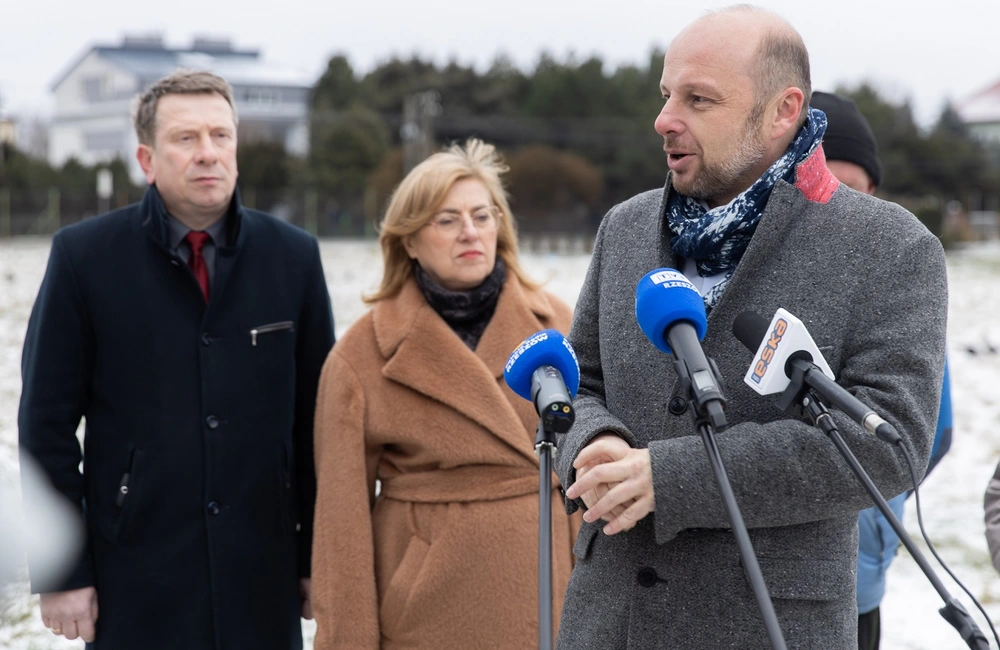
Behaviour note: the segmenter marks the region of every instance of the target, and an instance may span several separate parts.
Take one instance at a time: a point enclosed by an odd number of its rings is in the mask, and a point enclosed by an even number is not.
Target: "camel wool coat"
[[[511,351],[527,336],[545,327],[566,331],[571,323],[571,309],[550,294],[524,286],[509,272],[492,318],[475,351],[469,349],[425,300],[412,277],[396,297],[379,302],[353,325],[329,355],[323,370],[317,400],[315,439],[318,494],[315,525],[312,594],[317,625],[316,650],[367,649],[531,648],[538,645],[538,499],[539,465],[533,449],[538,418],[531,403],[513,394],[503,380],[504,365]],[[572,546],[580,519],[562,514],[559,480],[553,476],[553,612],[556,625],[572,566]]]

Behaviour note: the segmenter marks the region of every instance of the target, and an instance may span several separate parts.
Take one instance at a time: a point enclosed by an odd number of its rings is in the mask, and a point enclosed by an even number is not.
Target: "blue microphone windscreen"
[[[668,327],[678,321],[687,321],[692,324],[700,340],[704,338],[707,328],[707,321],[703,298],[683,273],[671,268],[662,268],[650,272],[641,279],[636,288],[636,318],[641,329],[654,346],[665,353],[673,354],[664,334]]]
[[[543,366],[551,365],[560,371],[571,397],[575,397],[579,386],[580,375],[578,362],[573,348],[561,333],[553,329],[546,329],[529,336],[512,352],[506,364],[504,373],[505,381],[514,392],[525,399],[531,400],[531,382],[534,371]]]

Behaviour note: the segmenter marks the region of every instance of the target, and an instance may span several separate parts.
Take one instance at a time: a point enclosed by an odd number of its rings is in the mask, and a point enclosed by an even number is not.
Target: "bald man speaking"
[[[742,5],[709,14],[688,26],[673,40],[666,54],[660,88],[665,103],[655,121],[669,168],[664,189],[646,192],[613,208],[602,222],[570,336],[580,361],[581,377],[574,428],[560,439],[556,463],[570,513],[584,507],[585,520],[574,549],[577,559],[564,604],[557,645],[560,650],[771,648],[703,443],[696,432],[671,357],[658,351],[643,335],[634,317],[636,284],[651,270],[669,266],[685,274],[700,292],[709,315],[703,348],[721,370],[729,426],[716,438],[788,648],[856,649],[855,577],[858,512],[871,501],[827,437],[803,419],[792,417],[742,383],[752,356],[730,332],[735,318],[748,309],[768,318],[781,306],[803,320],[841,384],[897,428],[917,467],[926,467],[934,431],[943,368],[947,295],[944,254],[940,242],[905,209],[842,186],[826,167],[821,141],[827,124],[822,112],[809,109],[811,89],[808,53],[796,29],[770,12]],[[835,424],[884,495],[900,494],[910,486],[910,475],[900,451],[868,434],[845,415],[833,409]]]

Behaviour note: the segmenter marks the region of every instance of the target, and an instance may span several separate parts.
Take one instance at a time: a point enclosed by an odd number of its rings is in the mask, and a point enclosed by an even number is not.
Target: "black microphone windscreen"
[[[761,341],[765,338],[769,324],[767,320],[755,312],[751,311],[744,311],[733,321],[732,331],[734,335],[746,348],[755,353],[760,345]]]

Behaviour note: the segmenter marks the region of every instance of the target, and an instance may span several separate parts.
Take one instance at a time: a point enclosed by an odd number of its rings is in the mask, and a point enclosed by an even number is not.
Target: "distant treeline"
[[[543,54],[532,71],[523,71],[501,56],[484,72],[452,62],[443,66],[418,58],[390,60],[359,76],[344,55],[331,57],[311,96],[310,153],[305,160],[289,156],[278,143],[243,139],[239,151],[240,183],[246,199],[258,208],[273,210],[322,234],[368,234],[409,161],[449,143],[475,135],[498,145],[511,168],[506,182],[522,231],[593,232],[607,208],[635,194],[662,186],[666,171],[660,140],[652,124],[663,103],[658,88],[662,67],[662,52],[652,51],[645,66],[626,65],[611,71],[600,58],[558,60]],[[871,85],[833,89],[854,99],[871,123],[880,146],[885,173],[879,195],[905,204],[937,232],[944,204],[957,200],[967,209],[982,208],[968,203],[1000,193],[1000,165],[969,134],[954,111],[946,107],[930,131],[917,127],[909,103],[888,101]],[[93,176],[96,172],[71,161],[61,170],[41,171],[45,165],[10,150],[0,171],[0,187],[32,191],[43,200],[51,184],[82,193],[78,202],[95,204]],[[117,188],[124,167],[115,166]]]

